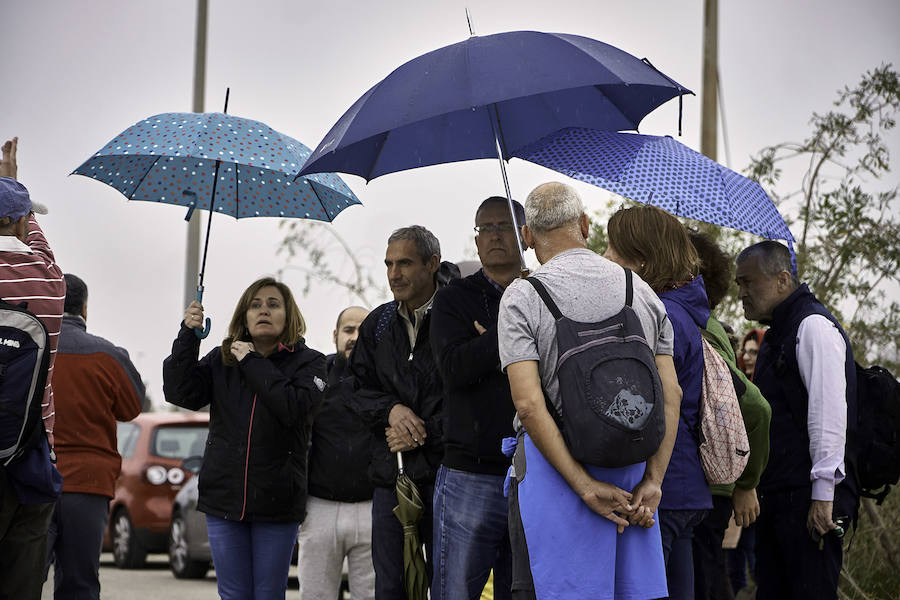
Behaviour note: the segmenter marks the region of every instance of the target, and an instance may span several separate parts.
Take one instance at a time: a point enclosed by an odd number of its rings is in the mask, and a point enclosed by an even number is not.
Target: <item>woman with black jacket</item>
[[[291,556],[300,523],[304,520],[307,490],[306,467],[311,407],[321,401],[327,378],[325,356],[304,344],[305,323],[288,286],[268,277],[254,282],[240,297],[223,344],[198,361],[200,341],[194,330],[203,328],[203,307],[195,301],[185,310],[183,323],[163,368],[165,398],[170,403],[193,410],[210,406],[209,435],[199,479],[198,509],[206,513],[211,553],[216,567],[218,591],[222,599],[284,598]]]

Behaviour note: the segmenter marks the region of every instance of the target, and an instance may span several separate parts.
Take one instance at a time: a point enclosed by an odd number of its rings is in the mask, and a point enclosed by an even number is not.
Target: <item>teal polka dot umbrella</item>
[[[295,178],[312,152],[308,147],[260,122],[223,113],[167,113],[148,117],[122,132],[72,172],[92,178],[118,189],[127,199],[177,205],[188,208],[187,221],[195,209],[211,210],[210,219],[213,212],[240,218],[263,217],[302,218],[331,222],[343,209],[361,202],[336,174],[322,173]],[[198,302],[202,299],[203,280],[209,237],[208,227],[198,290]]]

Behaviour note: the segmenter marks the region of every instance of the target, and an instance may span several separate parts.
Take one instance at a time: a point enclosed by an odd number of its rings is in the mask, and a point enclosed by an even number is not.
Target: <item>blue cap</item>
[[[28,190],[18,181],[9,177],[0,177],[0,218],[8,217],[13,220],[17,220],[33,211],[39,214],[47,214],[47,210],[42,204],[32,203]]]

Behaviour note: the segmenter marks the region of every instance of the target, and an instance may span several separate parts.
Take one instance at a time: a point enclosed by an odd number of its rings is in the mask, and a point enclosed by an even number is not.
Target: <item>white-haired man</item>
[[[662,384],[667,425],[665,436],[657,452],[648,461],[613,470],[580,464],[572,456],[557,425],[546,406],[548,400],[559,413],[561,407],[555,320],[533,287],[523,280],[512,281],[501,301],[498,330],[501,365],[506,370],[517,414],[518,444],[514,461],[515,476],[510,487],[510,531],[513,550],[513,598],[556,597],[607,597],[654,598],[667,596],[665,568],[655,511],[661,497],[660,486],[673,447],[681,393],[672,361],[673,331],[661,302],[649,286],[634,276],[632,307],[640,320],[648,344],[655,355]],[[534,249],[541,266],[533,275],[546,287],[562,314],[579,322],[601,321],[620,313],[626,302],[626,274],[622,268],[586,248],[590,223],[576,190],[562,183],[545,183],[531,191],[525,203],[526,223],[522,230],[525,242]]]

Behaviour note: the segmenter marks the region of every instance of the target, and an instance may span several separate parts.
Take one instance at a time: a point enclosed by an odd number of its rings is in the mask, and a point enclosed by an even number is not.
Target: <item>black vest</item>
[[[811,315],[820,314],[834,323],[844,340],[847,348],[844,367],[846,380],[847,422],[849,429],[856,421],[856,370],[850,342],[837,320],[812,294],[806,284],[802,284],[787,298],[774,309],[771,327],[766,333],[760,348],[754,374],[754,382],[771,405],[772,413],[770,428],[770,457],[758,487],[762,493],[809,486],[812,463],[809,452],[809,440],[807,424],[808,394],[800,376],[797,358],[797,335],[801,321]],[[856,496],[857,487],[854,481],[852,459],[845,451],[845,468],[847,475],[836,491],[836,500],[840,492]],[[852,434],[848,430],[847,440]]]

